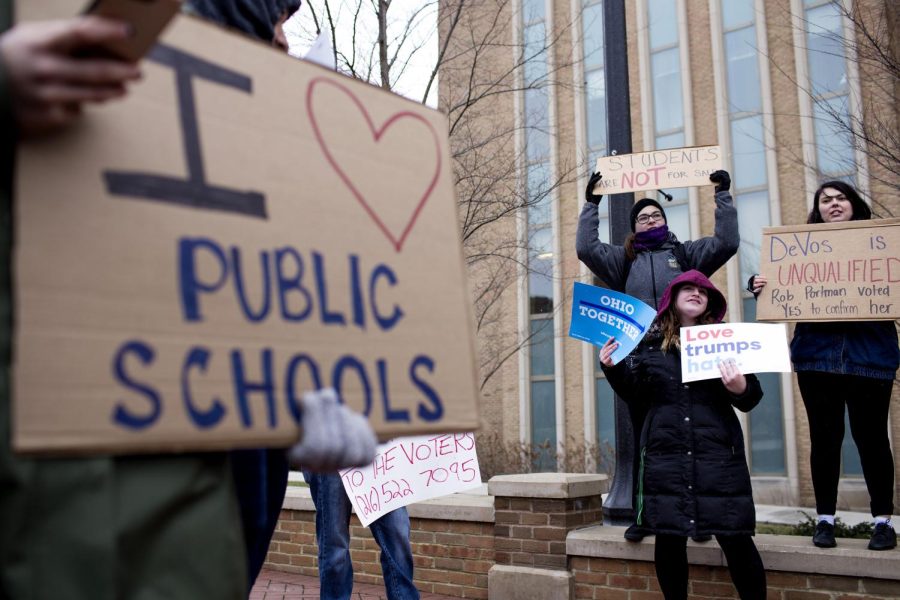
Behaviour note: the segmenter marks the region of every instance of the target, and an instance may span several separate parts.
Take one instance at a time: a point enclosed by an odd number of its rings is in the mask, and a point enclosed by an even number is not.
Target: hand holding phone
[[[180,9],[180,0],[93,0],[84,13],[115,19],[127,23],[131,26],[131,34],[127,39],[110,42],[102,46],[103,50],[118,58],[133,62],[139,61],[156,42],[162,31]]]
[[[4,65],[10,106],[20,140],[37,136],[70,124],[77,119],[85,103],[100,103],[124,96],[128,84],[140,78],[140,69],[135,63],[106,57],[91,56],[95,49],[100,48],[111,42],[129,39],[128,31],[124,23],[107,19],[83,16],[68,19],[19,23],[0,35],[0,60]]]

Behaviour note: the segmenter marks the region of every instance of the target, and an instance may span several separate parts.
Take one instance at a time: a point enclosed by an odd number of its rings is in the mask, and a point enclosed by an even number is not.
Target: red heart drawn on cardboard
[[[328,162],[359,203],[397,251],[401,251],[422,210],[435,188],[442,168],[441,146],[435,129],[423,116],[410,111],[400,111],[389,116],[379,127],[375,125],[367,109],[349,88],[328,78],[315,78],[308,85],[306,99],[308,115],[316,138]],[[383,150],[388,152],[397,168],[393,173],[379,172],[377,177],[360,175],[353,163],[359,163],[361,156],[371,157]],[[433,159],[422,145],[425,132],[433,144]],[[358,133],[347,135],[347,129],[353,127],[354,120],[359,121]],[[355,110],[359,114],[336,113],[337,108]],[[339,127],[329,127],[326,121],[339,118]],[[367,148],[369,153],[360,152],[358,148]],[[390,213],[391,219],[387,219],[385,213]]]

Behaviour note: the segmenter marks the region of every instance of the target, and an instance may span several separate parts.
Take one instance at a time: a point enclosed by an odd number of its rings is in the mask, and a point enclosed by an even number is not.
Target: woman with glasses
[[[585,191],[585,203],[580,216],[576,240],[576,248],[579,259],[587,265],[596,276],[612,289],[635,297],[656,309],[663,291],[675,277],[686,270],[695,269],[709,277],[736,253],[740,241],[736,210],[729,190],[731,181],[728,172],[720,170],[710,174],[710,181],[715,184],[715,230],[712,236],[681,242],[668,229],[665,211],[659,203],[649,198],[640,199],[632,206],[630,214],[631,232],[622,246],[603,243],[598,237],[599,214],[598,207],[603,195],[594,195],[593,189],[603,176],[599,173],[592,174]]]
[[[864,478],[870,498],[870,507],[874,522],[873,533],[868,546],[869,550],[890,550],[897,546],[897,537],[891,519],[894,508],[894,466],[888,431],[889,413],[893,383],[900,361],[896,328],[893,321],[836,321],[832,322],[800,322],[796,326],[790,347],[792,361],[809,423],[810,443],[810,465],[818,518],[812,541],[816,547],[831,548],[836,546],[834,525],[841,465],[841,452],[845,431],[845,404],[852,436],[858,450]],[[852,186],[842,181],[829,181],[817,188],[807,224],[870,220],[872,211]],[[748,289],[757,297],[767,283],[766,277],[758,274],[750,278]]]
[[[576,248],[579,259],[610,288],[637,298],[656,309],[663,294],[670,282],[681,273],[694,269],[709,277],[736,253],[740,241],[736,211],[730,192],[730,175],[722,169],[710,174],[710,181],[715,184],[715,230],[712,236],[682,242],[668,229],[665,212],[659,203],[649,198],[638,200],[630,210],[631,231],[623,246],[603,243],[598,237],[599,216],[598,209],[602,195],[595,195],[593,190],[602,177],[601,173],[592,173],[585,191],[585,202],[579,220],[576,241]],[[630,402],[626,398],[635,439],[639,438],[647,407],[638,402]],[[625,531],[625,538],[630,541],[641,541],[646,533],[634,523]],[[637,480],[636,466],[639,459],[635,456],[632,462],[635,471],[633,481]],[[710,538],[705,536],[695,541],[704,541]]]

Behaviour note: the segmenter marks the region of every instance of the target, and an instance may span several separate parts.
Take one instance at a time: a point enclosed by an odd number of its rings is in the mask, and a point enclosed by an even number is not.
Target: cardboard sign
[[[763,228],[761,247],[760,272],[768,281],[758,298],[756,319],[766,321],[815,321],[894,320],[900,318],[900,218],[837,223]]]
[[[475,446],[474,433],[458,433],[443,435],[399,438],[379,447],[375,460],[367,467],[342,470],[340,474],[345,490],[362,525],[367,526],[386,513],[409,504],[481,486],[481,476]]]
[[[612,336],[619,342],[619,346],[611,357],[615,364],[629,354],[644,336],[656,315],[656,310],[637,299],[619,292],[582,283],[575,282],[574,287],[569,336],[601,347]]]
[[[743,374],[766,372],[791,372],[786,326],[782,324],[736,323],[724,323],[720,324],[685,327],[680,328],[682,382],[721,378],[718,364],[727,359],[734,359]]]
[[[594,193],[606,195],[637,191],[710,185],[709,174],[722,168],[722,153],[720,145],[649,151],[638,153],[597,158],[596,170],[604,175],[594,189]]]
[[[283,54],[271,47],[191,17],[178,16],[143,65],[144,78],[123,101],[89,109],[80,123],[63,134],[20,146],[16,186],[14,444],[19,451],[134,452],[287,445],[298,437],[300,395],[314,388],[335,387],[346,404],[366,414],[380,437],[476,429],[479,423],[472,319],[457,218],[444,116],[419,104]],[[49,18],[77,12],[72,2],[18,2],[21,18]]]

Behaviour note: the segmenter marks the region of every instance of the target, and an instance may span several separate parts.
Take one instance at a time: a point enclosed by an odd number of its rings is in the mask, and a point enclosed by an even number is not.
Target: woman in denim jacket
[[[890,519],[893,511],[894,467],[887,427],[893,380],[900,361],[896,328],[892,321],[798,322],[790,345],[791,357],[809,422],[811,448],[810,463],[818,517],[813,543],[820,548],[835,547],[834,526],[842,444],[844,436],[844,405],[848,410],[851,433],[858,449],[875,526],[868,548],[874,550],[887,550],[896,547],[896,535]],[[853,187],[841,181],[828,181],[816,191],[807,223],[828,223],[871,219],[871,211]],[[757,295],[766,284],[766,278],[757,274],[749,282],[748,289]]]

